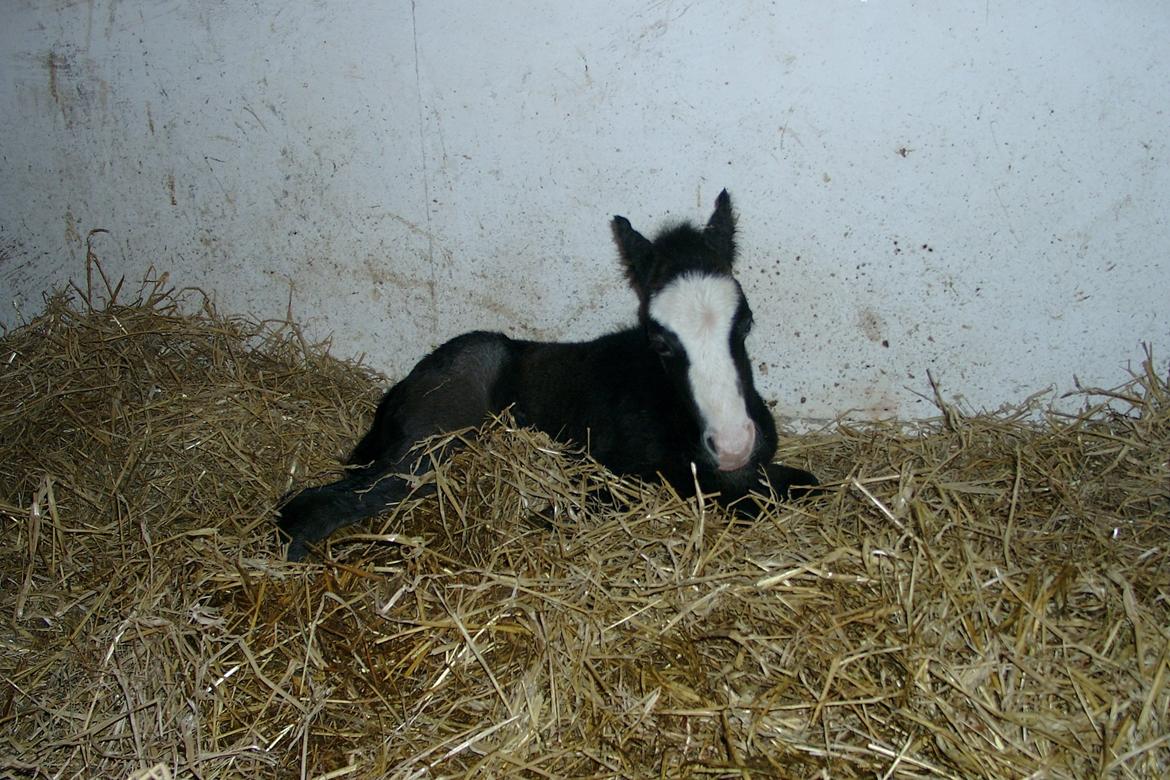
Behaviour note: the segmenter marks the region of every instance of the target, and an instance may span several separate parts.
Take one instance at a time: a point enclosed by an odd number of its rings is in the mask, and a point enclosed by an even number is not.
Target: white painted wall
[[[1148,340],[1165,369],[1170,343],[1165,301],[1170,297],[1169,4],[1165,2],[810,0],[787,2],[392,2],[366,3],[12,0],[0,12],[0,319],[9,327],[39,310],[41,292],[83,277],[88,230],[108,272],[139,280],[150,267],[213,293],[222,311],[282,317],[291,290],[295,315],[318,337],[332,333],[335,354],[356,355],[396,377],[436,343],[471,327],[499,328],[528,337],[584,338],[631,319],[635,305],[618,269],[606,222],[619,212],[648,232],[667,218],[705,219],[720,187],[730,188],[741,218],[741,276],[758,317],[752,346],[762,390],[785,416],[930,415],[926,370],[970,408],[992,408],[1046,387],[1119,383]]]

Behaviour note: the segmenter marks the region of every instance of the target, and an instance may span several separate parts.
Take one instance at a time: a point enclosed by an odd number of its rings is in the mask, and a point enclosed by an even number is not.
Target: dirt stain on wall
[[[882,333],[885,327],[884,321],[876,311],[869,307],[864,307],[858,311],[858,315],[857,319],[859,328],[870,341],[879,343],[883,340]]]
[[[56,54],[50,51],[46,57],[46,63],[48,72],[49,84],[49,93],[55,103],[59,104],[60,100],[58,86],[58,77],[57,73],[58,65],[58,59]]]

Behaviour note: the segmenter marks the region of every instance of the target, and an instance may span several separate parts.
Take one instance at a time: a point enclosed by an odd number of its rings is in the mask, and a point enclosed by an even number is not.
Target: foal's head
[[[613,230],[630,281],[640,298],[639,318],[649,342],[685,399],[696,428],[694,456],[701,464],[725,473],[758,466],[757,456],[771,457],[775,428],[755,388],[744,341],[752,325],[752,314],[739,284],[733,277],[735,219],[726,190],[717,197],[714,213],[702,231],[686,223],[666,230],[651,242],[636,231],[624,217],[614,217]]]

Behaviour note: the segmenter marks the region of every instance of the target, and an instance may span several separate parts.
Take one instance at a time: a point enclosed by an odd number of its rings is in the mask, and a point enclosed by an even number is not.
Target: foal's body
[[[649,480],[662,477],[684,496],[694,494],[696,478],[703,493],[717,493],[721,502],[752,512],[755,503],[741,501],[753,490],[788,496],[790,486],[815,486],[815,478],[806,472],[770,463],[776,448],[776,425],[754,386],[744,343],[751,321],[750,309],[730,273],[734,257],[733,222],[729,198],[724,191],[705,230],[682,224],[649,242],[620,217],[614,218],[614,233],[631,282],[640,297],[640,325],[587,342],[549,343],[515,340],[499,333],[471,332],[447,342],[425,358],[382,398],[369,431],[347,461],[355,468],[339,481],[301,491],[280,508],[279,528],[291,539],[288,555],[294,561],[306,555],[308,543],[321,540],[338,528],[374,516],[408,494],[409,475],[422,467],[413,446],[429,436],[475,426],[508,408],[520,425],[540,429],[557,440],[587,445],[591,455],[612,471]]]

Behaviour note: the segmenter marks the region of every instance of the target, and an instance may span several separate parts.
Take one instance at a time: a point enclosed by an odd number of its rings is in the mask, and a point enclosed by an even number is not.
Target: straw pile
[[[381,385],[371,371],[330,358],[289,324],[181,314],[174,296],[157,282],[132,303],[90,307],[87,296],[49,298],[44,314],[0,341],[0,774],[19,777],[316,777],[1066,778],[1170,776],[1170,543],[1168,386],[1149,360],[1124,388],[1086,394],[1086,412],[1070,417],[1024,409],[987,416],[965,416],[947,405],[929,426],[847,425],[784,442],[780,456],[829,480],[823,496],[771,509],[755,524],[733,522],[710,502],[680,501],[665,488],[620,481],[541,436],[497,421],[434,472],[438,496],[409,500],[380,521],[333,538],[322,559],[286,564],[270,521],[275,501],[288,487],[328,479],[371,415]]]

